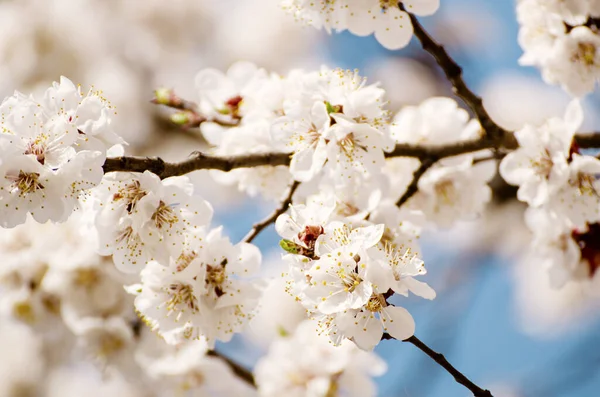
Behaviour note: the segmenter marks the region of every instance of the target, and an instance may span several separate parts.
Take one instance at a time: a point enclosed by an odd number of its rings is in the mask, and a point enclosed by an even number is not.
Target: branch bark
[[[436,158],[426,158],[422,160],[422,161],[418,169],[414,171],[412,180],[404,193],[397,202],[396,205],[398,207],[402,206],[407,201],[418,191],[418,183],[421,177],[425,174],[428,169],[434,165],[437,160]]]
[[[423,49],[434,57],[439,66],[441,67],[450,83],[452,84],[454,93],[471,109],[478,119],[488,138],[493,140],[500,139],[509,133],[493,121],[483,105],[482,99],[473,92],[466,84],[462,76],[462,69],[447,52],[444,47],[435,41],[426,31],[415,16],[406,10],[402,2],[399,2],[399,9],[408,13],[414,30],[414,34],[420,42]]]
[[[234,374],[247,383],[256,389],[256,384],[252,372],[242,366],[231,359],[214,350],[209,350],[207,353],[208,356],[217,357],[223,360],[227,364]]]
[[[278,216],[286,212],[288,208],[292,201],[292,197],[299,186],[301,182],[295,181],[289,186],[280,204],[271,214],[261,221],[253,225],[252,229],[248,233],[243,239],[242,241],[248,243],[252,242],[257,235],[270,224],[275,222]]]
[[[260,166],[289,166],[291,153],[277,153],[249,154],[233,156],[212,156],[195,151],[189,159],[179,162],[166,162],[158,157],[118,157],[106,159],[103,169],[105,173],[114,172],[139,172],[150,171],[162,178],[187,174],[195,170],[212,169],[227,171],[239,168],[248,168]],[[460,142],[449,145],[420,145],[398,144],[392,152],[385,154],[386,158],[401,157],[410,157],[422,160],[429,158],[438,159],[489,149],[501,149],[514,150],[519,146],[510,132],[500,141],[491,140],[486,137],[476,140]],[[580,148],[600,148],[600,133],[578,134],[575,139]]]
[[[221,157],[208,155],[198,152],[194,152],[190,158],[181,162],[169,163],[157,157],[153,158],[145,157],[119,157],[106,159],[105,163],[103,167],[105,173],[112,172],[143,172],[147,170],[154,173],[163,179],[168,177],[182,175],[189,173],[196,170],[211,169],[225,171],[229,171],[239,168],[248,168],[268,165],[270,166],[289,165],[290,159],[290,154],[284,153],[276,153],[254,154]]]
[[[444,356],[444,355],[433,350],[415,336],[414,335],[409,338],[402,341],[413,345],[426,354],[450,374],[453,376],[456,382],[464,386],[473,393],[473,396],[478,397],[494,397],[490,391],[479,387],[453,366],[448,361]],[[396,339],[385,333],[381,339],[391,340]]]

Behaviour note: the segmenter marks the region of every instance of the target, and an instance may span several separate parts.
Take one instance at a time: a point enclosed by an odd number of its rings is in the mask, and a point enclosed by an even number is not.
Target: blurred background
[[[348,34],[330,35],[298,24],[280,9],[278,0],[0,0],[0,96],[12,95],[13,90],[40,93],[62,75],[84,86],[94,85],[118,109],[114,129],[128,141],[127,154],[160,156],[167,160],[182,160],[192,151],[205,147],[198,131],[177,129],[168,122],[168,112],[150,104],[153,89],[162,86],[173,88],[181,96],[195,101],[194,76],[203,67],[226,69],[233,61],[250,60],[269,70],[283,74],[293,68],[317,68],[322,64],[360,70],[371,82],[382,81],[393,111],[437,95],[451,96],[451,89],[431,57],[415,43],[399,52],[386,51],[372,37],[360,38]],[[421,242],[429,273],[424,279],[438,291],[437,300],[402,299],[416,319],[418,337],[439,352],[477,384],[491,389],[496,397],[600,397],[600,308],[576,284],[557,292],[549,288],[546,272],[526,256],[530,235],[522,220],[523,207],[514,199],[514,190],[497,182],[495,201],[483,217],[450,230],[423,236]],[[519,67],[518,29],[513,1],[443,0],[439,12],[421,21],[464,68],[465,80],[482,97],[491,116],[502,126],[513,131],[527,122],[538,123],[552,115],[561,115],[570,99],[560,88],[544,85],[536,69]],[[46,396],[88,395],[135,396],[135,392],[105,380],[93,366],[77,365],[51,371],[34,364],[43,347],[35,346],[35,339],[10,319],[0,318],[0,396],[18,396],[10,386],[17,373],[29,373],[18,382],[47,382]],[[411,345],[385,340],[375,351],[388,362],[388,372],[377,380],[380,397],[458,397],[470,394],[437,365]],[[239,241],[254,223],[272,210],[275,203],[248,198],[234,188],[216,184],[207,171],[190,174],[201,194],[216,207],[214,224],[223,224],[232,241]],[[269,324],[275,309],[259,314],[250,331],[217,348],[250,368],[264,351],[276,331]],[[270,228],[255,241],[264,253],[266,275],[282,271],[276,233]],[[598,95],[587,98],[585,131],[598,130]],[[95,381],[96,390],[91,392],[82,378]]]

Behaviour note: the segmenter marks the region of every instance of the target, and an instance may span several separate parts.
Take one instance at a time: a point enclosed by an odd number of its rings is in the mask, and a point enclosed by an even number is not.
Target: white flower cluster
[[[244,243],[232,245],[227,238],[221,236],[221,228],[208,229],[212,216],[212,207],[200,197],[193,195],[193,186],[187,177],[173,177],[162,180],[147,170],[144,174],[120,174],[114,177],[108,177],[96,191],[99,205],[95,223],[99,234],[99,253],[112,256],[116,267],[123,272],[141,274],[141,283],[128,287],[128,291],[136,295],[135,306],[146,323],[154,329],[170,343],[176,344],[186,339],[206,338],[211,347],[217,339],[227,341],[246,324],[259,296],[259,292],[253,283],[245,282],[243,278],[254,274],[260,268],[261,254],[255,246]]]
[[[561,287],[571,280],[596,280],[596,270],[600,264],[597,245],[600,228],[600,186],[597,176],[600,172],[600,161],[595,157],[582,154],[572,139],[583,120],[583,112],[578,101],[574,100],[568,107],[564,118],[551,118],[539,127],[528,125],[515,133],[520,147],[506,156],[501,163],[500,172],[503,178],[511,184],[519,186],[517,194],[518,199],[529,204],[526,214],[526,222],[534,233],[534,246],[536,254],[549,270],[552,286]]]
[[[476,161],[487,155],[484,151],[445,158],[439,161],[423,175],[418,184],[418,191],[407,203],[407,207],[412,210],[413,223],[415,216],[448,229],[458,220],[471,220],[482,212],[491,198],[491,190],[488,183],[496,173],[495,161]],[[435,97],[425,100],[419,107],[407,106],[396,115],[390,128],[391,134],[396,142],[403,143],[427,145],[443,145],[478,139],[481,135],[481,128],[478,121],[470,118],[465,109],[460,109],[453,99],[442,97]],[[391,180],[391,187],[400,188],[397,194],[401,193],[406,187],[413,175],[405,170],[415,171],[420,163],[415,159],[395,158],[387,161],[386,173]]]
[[[297,297],[312,318],[317,320],[320,332],[328,335],[335,345],[340,345],[345,338],[353,340],[362,349],[369,350],[377,345],[385,332],[397,339],[402,340],[414,335],[415,322],[406,309],[388,303],[387,299],[395,293],[407,296],[409,291],[432,300],[436,294],[427,284],[417,281],[413,277],[427,273],[409,237],[393,236],[391,232],[384,238],[384,224],[374,225],[364,221],[362,227],[334,220],[335,200],[324,201],[310,200],[307,206],[300,205],[292,207],[292,215],[283,214],[277,220],[276,227],[278,232],[284,239],[281,243],[282,248],[289,253],[285,258],[290,266],[290,292]]]
[[[600,27],[600,2],[596,0],[519,0],[517,7],[517,14],[520,25],[519,42],[524,51],[524,55],[520,59],[521,65],[533,65],[539,67],[546,82],[552,84],[558,84],[573,96],[580,97],[593,91],[596,84],[600,79],[600,37],[597,32]]]
[[[196,76],[201,99],[198,112],[214,122],[202,124],[202,130],[218,155],[235,155],[260,152],[291,153],[290,168],[266,167],[239,170],[227,174],[228,182],[237,181],[240,188],[253,194],[258,191],[270,197],[281,197],[284,184],[292,178],[302,184],[292,199],[292,214],[279,216],[277,226],[290,266],[289,292],[297,298],[335,343],[351,338],[363,349],[372,349],[386,332],[399,339],[405,339],[414,333],[414,322],[408,312],[387,302],[393,293],[406,295],[410,291],[430,299],[435,296],[433,290],[411,277],[426,273],[415,242],[422,230],[432,226],[449,227],[455,222],[479,215],[491,198],[491,190],[487,184],[495,173],[495,161],[477,161],[479,155],[470,154],[445,158],[429,169],[420,180],[417,192],[400,210],[395,204],[407,189],[420,160],[396,158],[385,160],[386,154],[398,144],[436,145],[480,138],[480,126],[450,98],[431,98],[418,107],[406,107],[390,122],[383,89],[376,85],[370,85],[354,71],[332,70],[324,67],[318,72],[293,71],[283,78],[248,63],[237,63],[225,74],[209,68]],[[281,179],[274,175],[281,168]]]
[[[373,353],[362,351],[350,342],[346,341],[339,346],[335,347],[330,344],[327,338],[315,333],[313,324],[309,321],[305,321],[298,326],[292,336],[286,335],[273,342],[270,347],[268,354],[256,364],[255,375],[259,396],[264,397],[276,397],[284,395],[292,397],[321,396],[376,397],[376,387],[368,376],[380,376],[386,369],[385,363]]]
[[[222,397],[251,395],[243,384],[220,359],[206,356],[208,344],[203,340],[175,348],[163,343],[142,324],[133,309],[133,299],[123,288],[123,284],[130,282],[130,277],[116,271],[108,259],[94,253],[96,243],[91,230],[93,213],[82,211],[61,225],[39,224],[30,218],[26,223],[11,229],[0,229],[0,290],[0,320],[4,333],[8,326],[29,334],[29,338],[43,346],[34,357],[30,357],[26,368],[11,368],[11,372],[27,371],[28,377],[7,377],[0,388],[1,395],[11,395],[11,387],[24,387],[38,395],[45,395],[44,390],[52,384],[57,371],[68,366],[81,365],[81,358],[92,360],[108,379],[114,379],[117,373],[127,379],[128,387],[136,391],[135,395],[160,396],[191,392]],[[8,356],[7,342],[3,337],[2,349]],[[20,354],[26,352],[25,346],[17,344]],[[37,370],[32,370],[32,363]]]
[[[24,222],[29,212],[39,222],[64,222],[78,205],[79,200],[86,190],[96,186],[103,176],[102,166],[106,157],[106,150],[123,141],[110,130],[112,108],[99,92],[90,91],[86,96],[69,79],[63,78],[48,89],[41,100],[18,93],[5,99],[0,105],[0,226],[13,227]]]
[[[219,155],[234,155],[269,152],[285,152],[291,155],[290,168],[267,166],[236,170],[226,173],[214,171],[216,178],[227,183],[238,183],[239,188],[252,195],[260,193],[269,198],[279,198],[290,179],[303,182],[301,189],[303,198],[319,192],[336,196],[338,213],[355,220],[363,218],[370,212],[381,213],[380,205],[389,206],[405,191],[419,162],[415,159],[385,159],[385,154],[394,148],[394,143],[436,145],[478,138],[480,126],[450,98],[431,98],[418,107],[405,107],[390,124],[383,89],[376,84],[370,85],[354,71],[323,68],[317,72],[293,71],[283,78],[245,62],[235,64],[224,74],[214,69],[202,70],[195,81],[200,95],[199,113],[218,122],[201,124],[204,135],[215,147],[214,152]],[[481,212],[485,203],[492,197],[487,183],[494,174],[493,162],[476,163],[472,154],[445,159],[426,173],[419,184],[419,199],[411,199],[408,204],[411,220],[423,226],[426,220],[447,228],[457,219],[466,219]]]
[[[300,21],[319,29],[324,29],[329,33],[333,30],[340,32],[346,30],[358,36],[367,36],[373,33],[380,44],[391,50],[399,49],[405,47],[412,37],[413,29],[408,13],[399,8],[399,2],[409,12],[422,16],[432,15],[439,7],[439,0],[315,0],[282,0],[282,7]]]

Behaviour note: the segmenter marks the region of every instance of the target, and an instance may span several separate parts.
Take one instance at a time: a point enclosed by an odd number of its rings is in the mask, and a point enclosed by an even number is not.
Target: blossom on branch
[[[399,8],[398,3],[402,4],[406,10],[417,15],[424,16],[433,14],[439,7],[439,0],[320,0],[316,1],[304,0],[282,0],[282,8],[294,16],[298,20],[319,29],[325,29],[329,34],[333,30],[340,32],[347,30],[358,36],[367,36],[371,34],[387,49],[394,50],[405,47],[411,39],[413,31],[411,22],[407,13]]]

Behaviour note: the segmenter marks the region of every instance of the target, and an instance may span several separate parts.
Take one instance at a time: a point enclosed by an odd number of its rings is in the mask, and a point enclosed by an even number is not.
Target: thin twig
[[[425,173],[428,169],[434,165],[437,159],[433,158],[427,158],[423,159],[419,167],[414,171],[412,180],[404,193],[399,199],[396,204],[397,208],[401,206],[413,196],[418,190],[418,183],[420,179]]]
[[[464,386],[472,392],[475,397],[493,397],[492,393],[488,390],[485,390],[479,387],[448,362],[444,355],[433,350],[415,336],[414,335],[409,338],[402,341],[412,344],[425,353],[444,369],[453,376],[456,382]],[[384,334],[382,339],[389,339],[387,340],[395,339],[388,334]]]
[[[214,350],[209,350],[207,353],[208,356],[217,357],[223,360],[229,367],[233,372],[236,375],[241,379],[253,387],[257,388],[255,382],[252,372],[242,366],[231,359]]]
[[[401,1],[399,5],[400,10],[406,11],[409,16],[414,30],[414,34],[420,42],[424,50],[433,56],[438,64],[442,69],[450,82],[456,95],[463,100],[468,107],[473,111],[487,135],[487,137],[493,140],[502,139],[508,132],[497,124],[491,119],[483,105],[482,99],[469,89],[462,77],[462,69],[450,56],[442,45],[438,44],[426,31],[415,16],[406,10]]]
[[[205,122],[212,122],[225,127],[231,127],[239,125],[241,119],[237,118],[229,120],[213,117],[209,118],[199,112],[199,107],[197,103],[180,97],[173,90],[163,88],[155,91],[155,97],[151,101],[152,103],[165,106],[180,111],[174,116],[180,116],[171,120],[185,128],[196,128]]]
[[[243,239],[242,241],[248,243],[252,242],[255,237],[265,228],[272,223],[275,222],[278,216],[286,212],[288,208],[292,201],[292,197],[299,186],[301,182],[295,181],[289,186],[279,206],[269,215],[264,219],[257,223],[253,225],[252,229],[248,233]]]

